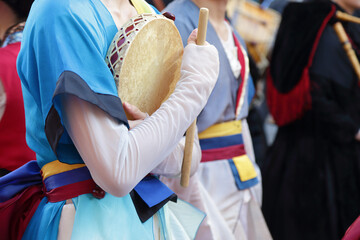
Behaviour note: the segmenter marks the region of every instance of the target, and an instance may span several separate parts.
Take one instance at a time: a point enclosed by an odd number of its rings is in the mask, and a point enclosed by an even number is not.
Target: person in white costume
[[[236,33],[225,19],[227,0],[175,0],[162,11],[173,13],[176,18],[175,23],[186,45],[186,37],[197,23],[199,8],[204,7],[209,8],[209,22],[207,34],[207,41],[215,46],[219,50],[220,68],[219,77],[212,93],[207,103],[197,119],[197,124],[202,152],[202,159],[198,170],[190,180],[190,187],[182,188],[179,183],[179,179],[173,178],[161,178],[165,183],[177,193],[179,197],[191,203],[195,206],[204,211],[207,215],[199,230],[197,239],[259,239],[266,240],[272,238],[263,217],[261,210],[261,203],[262,193],[260,172],[255,160],[251,138],[246,118],[248,113],[249,105],[254,94],[254,88],[249,71],[248,59],[244,44],[240,36]]]

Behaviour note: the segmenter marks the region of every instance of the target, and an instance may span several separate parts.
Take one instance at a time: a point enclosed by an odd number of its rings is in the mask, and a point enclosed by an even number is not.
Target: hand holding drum
[[[121,100],[135,106],[141,111],[152,115],[171,94],[174,91],[176,84],[180,78],[180,70],[182,61],[183,47],[180,35],[173,21],[162,15],[144,13],[129,20],[119,31],[115,36],[110,46],[105,60],[115,80],[118,93]],[[125,111],[129,120],[134,120],[130,114]]]
[[[180,78],[180,72],[182,60],[183,48],[181,37],[173,21],[163,15],[149,14],[145,13],[129,20],[119,31],[115,36],[110,46],[105,60],[115,80],[118,93],[121,100],[135,106],[141,111],[152,115],[160,106],[171,95],[175,88],[177,82]],[[187,186],[189,181],[190,173],[192,149],[194,138],[194,134],[196,123],[194,122],[187,132],[184,154],[184,161],[182,167],[181,186]],[[200,13],[197,40],[196,44],[201,45],[205,44],[208,13],[208,9],[201,9]],[[133,120],[132,115],[125,110],[128,119]]]
[[[192,153],[194,138],[196,127],[196,119],[190,126],[187,131],[186,133],[186,137],[184,153],[184,158],[182,166],[180,183],[182,187],[187,187],[189,184],[190,173],[191,167]],[[206,41],[207,24],[209,12],[207,8],[201,8],[200,10],[198,26],[198,31],[196,43],[198,45],[204,45]]]

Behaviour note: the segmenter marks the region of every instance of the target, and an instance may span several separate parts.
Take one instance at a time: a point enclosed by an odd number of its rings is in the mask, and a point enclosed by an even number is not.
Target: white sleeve
[[[173,152],[163,161],[154,169],[151,171],[152,173],[164,176],[168,178],[177,178],[181,176],[181,170],[184,154],[185,141],[185,137],[183,137],[178,144]],[[201,160],[201,150],[198,138],[197,127],[195,133],[192,154],[191,169],[190,176],[192,176],[197,170]]]
[[[218,53],[214,46],[199,46],[190,43],[184,50],[183,63],[181,69],[181,77],[173,94],[161,106],[154,114],[129,131],[124,125],[119,123],[99,108],[74,96],[67,95],[62,98],[63,102],[64,125],[77,149],[88,168],[95,182],[106,191],[115,196],[123,196],[130,192],[138,182],[172,153],[187,129],[204,107],[218,77],[219,67]]]

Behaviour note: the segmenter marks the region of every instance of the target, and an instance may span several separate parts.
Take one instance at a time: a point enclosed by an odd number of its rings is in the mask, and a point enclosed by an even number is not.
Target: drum
[[[257,64],[260,70],[262,70],[266,68],[268,64],[267,57],[272,48],[281,19],[280,14],[274,10],[270,9],[264,9],[256,2],[249,0],[231,0],[228,5],[228,13],[233,25],[246,43],[249,53]]]
[[[180,69],[182,60],[183,48],[181,37],[173,21],[162,15],[149,14],[145,13],[131,19],[127,22],[123,26],[114,37],[107,54],[106,61],[115,80],[119,96],[121,100],[137,106],[141,111],[146,112],[150,115],[156,111],[160,106],[170,95],[173,91],[180,76]]]

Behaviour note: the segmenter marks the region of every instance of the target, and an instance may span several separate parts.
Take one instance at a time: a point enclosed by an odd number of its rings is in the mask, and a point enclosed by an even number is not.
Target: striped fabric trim
[[[41,170],[42,172],[42,176],[44,180],[49,177],[53,175],[58,174],[64,172],[66,172],[71,170],[80,168],[85,167],[85,164],[69,164],[60,162],[59,160],[54,160],[56,161],[53,161],[44,165]]]
[[[46,191],[45,196],[48,197],[49,202],[57,202],[72,198],[84,194],[91,193],[97,198],[104,198],[105,192],[100,188],[99,188],[93,180],[89,171],[85,164],[71,164],[63,163],[58,160],[56,160],[46,164],[41,168],[41,172]]]
[[[227,159],[234,177],[235,183],[238,189],[242,190],[256,185],[259,181],[253,164],[246,154],[242,133],[242,127],[240,119],[235,121],[231,121],[214,125],[199,134],[200,144],[202,151],[202,157],[201,162],[206,162]]]
[[[149,13],[156,14],[155,10],[146,2],[143,0],[131,0],[132,3],[136,10],[139,15],[145,13]]]
[[[57,202],[76,197],[83,194],[92,194],[95,198],[100,199],[104,197],[106,193],[92,179],[89,169],[83,164],[66,164],[57,160],[44,165],[41,170],[46,191],[45,195],[48,199],[49,202]],[[177,198],[176,194],[158,179],[153,176],[147,176],[138,183],[130,194],[138,215],[141,221],[145,222],[151,217],[169,201],[175,201],[176,203]]]
[[[242,134],[238,134],[229,136],[222,137],[218,137],[205,139],[201,139],[200,141],[201,149],[203,150],[207,150],[211,149],[228,147],[236,145],[241,146],[239,145],[243,145],[243,141]]]
[[[44,179],[44,183],[47,191],[51,191],[53,189],[61,187],[67,185],[91,179],[91,175],[87,167],[83,167],[79,168],[49,176],[48,178]]]
[[[231,121],[217,124],[216,124],[208,128],[199,134],[199,140],[202,151],[202,162],[211,161],[216,160],[227,159],[245,154],[245,152],[242,134],[242,126],[240,120]]]
[[[244,145],[235,145],[229,147],[213,149],[206,150],[202,150],[202,157],[201,162],[205,162],[217,160],[228,159],[238,156],[246,154],[244,147]]]
[[[234,120],[236,121],[232,121],[221,123],[216,124],[208,128],[199,134],[199,139],[213,138],[234,135],[243,133],[242,132],[242,128],[241,121],[239,120]]]
[[[45,196],[48,198],[49,202],[57,202],[62,201],[76,197],[85,194],[92,193],[94,197],[99,198],[103,198],[105,194],[105,192],[98,187],[92,179],[91,179],[83,181],[73,183],[71,184],[62,186],[62,187],[55,188],[51,190],[46,192]],[[96,189],[100,189],[103,193],[102,197],[97,197],[97,195],[93,193],[100,190]]]
[[[238,117],[244,104],[244,101],[246,93],[247,92],[246,89],[248,85],[249,77],[249,60],[247,54],[245,50],[241,45],[235,35],[234,34],[235,39],[235,43],[238,48],[238,57],[240,62],[242,62],[246,63],[244,65],[245,71],[243,72],[242,81],[237,97],[237,102],[235,116]]]

